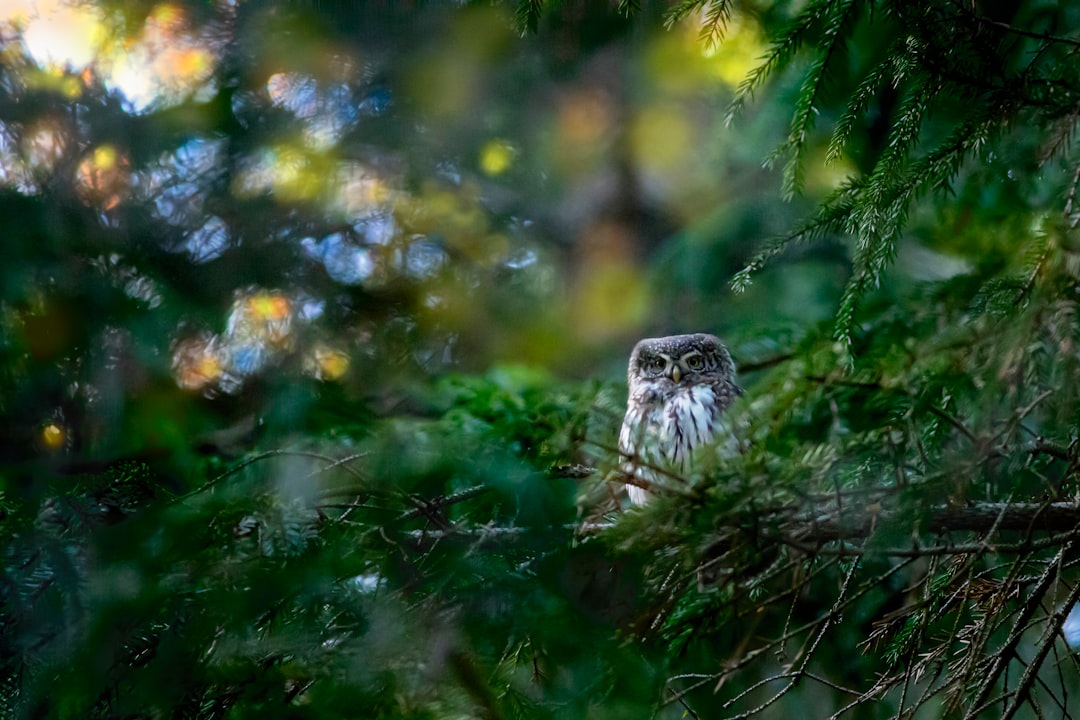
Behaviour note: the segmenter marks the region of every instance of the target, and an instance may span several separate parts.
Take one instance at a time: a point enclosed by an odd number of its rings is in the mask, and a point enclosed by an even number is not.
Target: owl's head
[[[733,381],[735,373],[734,364],[724,344],[716,337],[709,334],[698,333],[657,338],[649,338],[639,341],[631,354],[628,371],[628,378],[631,388],[644,382],[656,386],[671,386],[713,383],[722,380]]]

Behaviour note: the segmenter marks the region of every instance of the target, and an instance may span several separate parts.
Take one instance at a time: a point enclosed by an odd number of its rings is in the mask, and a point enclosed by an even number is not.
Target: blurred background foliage
[[[670,569],[701,553],[718,512],[826,488],[926,481],[925,498],[1018,499],[1069,494],[1077,413],[1075,178],[1069,152],[1080,108],[1074,57],[1079,16],[1055,3],[976,3],[981,25],[941,24],[966,14],[944,2],[906,10],[887,3],[487,3],[6,0],[0,7],[0,523],[5,541],[0,591],[0,691],[6,717],[669,717],[749,710],[769,696],[703,678],[746,650],[737,611],[760,594],[670,593]],[[632,513],[602,542],[575,535],[603,488],[586,489],[578,464],[609,466],[624,399],[625,358],[640,336],[709,331],[728,340],[749,392],[743,408],[755,450],[717,469],[694,504]],[[873,659],[853,650],[906,587],[867,588],[858,612],[814,658],[839,687],[872,677]],[[809,701],[829,715],[844,704],[837,686],[809,685],[765,709],[777,716],[802,715]],[[1048,437],[1069,452],[1022,465],[1024,433]],[[847,569],[833,562],[817,578],[836,587]],[[770,83],[749,81],[770,51]],[[933,153],[961,134],[959,157]],[[810,17],[801,38],[790,31],[792,19]]]

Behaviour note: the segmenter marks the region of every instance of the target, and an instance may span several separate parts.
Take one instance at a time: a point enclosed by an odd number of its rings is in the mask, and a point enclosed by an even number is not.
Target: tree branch
[[[1066,532],[1080,528],[1080,505],[1073,502],[1039,503],[1010,503],[989,502],[960,505],[939,505],[931,507],[925,514],[912,520],[912,533],[986,532],[994,529],[1008,531],[1027,531]],[[794,527],[787,533],[793,539],[803,542],[827,542],[836,540],[869,538],[875,528],[885,524],[892,526],[901,521],[904,511],[875,507],[856,510],[846,507],[842,513],[832,510],[816,514],[806,513],[794,516],[790,522]]]
[[[758,518],[757,525],[765,539],[772,539],[810,554],[818,553],[857,556],[873,553],[897,557],[911,557],[989,553],[1022,553],[1061,545],[1080,536],[1080,505],[1070,502],[1052,503],[974,503],[960,506],[946,505],[932,506],[922,517],[911,518],[912,545],[868,548],[863,546],[822,547],[836,542],[867,540],[884,525],[895,529],[907,514],[899,509],[865,508],[857,511],[846,506],[842,513],[834,508],[787,515],[781,510]],[[469,527],[458,526],[433,530],[409,530],[404,533],[411,541],[423,547],[443,540],[459,540],[478,546],[523,542],[536,537],[536,532],[563,534],[568,538],[595,535],[615,527],[614,521],[565,525],[549,528],[485,526]],[[1045,537],[1014,542],[993,542],[990,537],[967,543],[939,542],[924,545],[917,540],[921,536],[968,532],[993,535],[1000,531],[1035,532],[1051,533]],[[743,531],[746,526],[741,515],[733,515],[728,523],[720,523],[717,527]]]

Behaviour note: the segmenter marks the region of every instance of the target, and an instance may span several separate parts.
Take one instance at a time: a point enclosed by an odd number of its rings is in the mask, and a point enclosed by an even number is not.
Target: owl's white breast
[[[654,395],[648,399],[637,398],[643,402],[631,402],[620,435],[620,450],[631,458],[626,469],[644,479],[655,480],[655,474],[647,466],[662,467],[678,473],[687,472],[692,451],[711,442],[718,412],[714,391],[708,386],[693,386],[679,389],[664,399]]]
[[[666,403],[659,434],[659,444],[668,461],[676,468],[682,471],[689,469],[687,464],[693,449],[707,445],[713,438],[713,420],[716,414],[715,394],[710,386],[694,386],[676,393]]]

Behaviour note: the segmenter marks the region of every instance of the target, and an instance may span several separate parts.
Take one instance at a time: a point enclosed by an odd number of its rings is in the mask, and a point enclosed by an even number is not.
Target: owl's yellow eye
[[[703,369],[705,365],[704,359],[702,355],[695,353],[684,357],[684,361],[687,368],[693,371],[698,371]]]
[[[661,373],[665,370],[667,362],[664,358],[657,356],[645,358],[643,365],[643,370],[650,374],[657,374]]]

